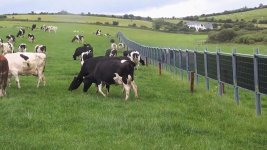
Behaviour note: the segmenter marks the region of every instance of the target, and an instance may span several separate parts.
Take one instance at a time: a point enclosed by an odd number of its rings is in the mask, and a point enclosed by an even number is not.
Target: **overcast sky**
[[[221,12],[225,10],[231,10],[241,8],[245,6],[249,8],[259,6],[260,3],[267,5],[267,0],[0,0],[0,14],[15,13],[28,13],[32,11],[37,12],[58,12],[64,10],[69,12],[74,13],[80,14],[81,12],[88,13],[88,12],[96,14],[113,14],[115,15],[132,14],[136,16],[151,17],[181,17]]]

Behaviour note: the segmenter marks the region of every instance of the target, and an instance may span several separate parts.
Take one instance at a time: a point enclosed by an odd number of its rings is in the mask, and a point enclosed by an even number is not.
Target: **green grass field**
[[[41,17],[41,21],[45,21],[68,22],[87,23],[93,23],[100,22],[104,24],[107,22],[111,25],[113,21],[117,21],[119,22],[119,26],[126,26],[131,25],[135,23],[137,27],[144,26],[151,28],[152,26],[152,22],[140,20],[122,19],[117,18],[105,17],[90,16],[72,15],[8,15],[7,18],[10,19],[14,18],[15,19],[27,19],[31,21],[37,21],[39,17],[40,19]]]
[[[83,93],[81,87],[72,93],[67,90],[73,76],[79,72],[80,62],[72,60],[73,51],[81,44],[69,42],[76,33],[72,31],[79,30],[85,37],[85,41],[92,45],[96,56],[103,55],[109,47],[111,38],[115,38],[117,32],[122,31],[126,36],[143,44],[166,47],[205,47],[205,45],[197,45],[198,41],[205,40],[206,35],[193,35],[171,34],[126,28],[111,27],[69,23],[52,23],[59,28],[57,33],[47,33],[37,30],[33,32],[38,40],[32,44],[28,42],[26,37],[17,39],[16,47],[23,42],[28,45],[28,52],[33,51],[35,44],[47,44],[47,63],[45,72],[47,83],[45,87],[36,88],[37,77],[20,76],[21,89],[16,88],[14,80],[8,89],[6,97],[0,99],[0,149],[7,149],[167,149],[252,149],[266,149],[267,145],[267,111],[266,96],[263,96],[262,107],[263,115],[256,118],[253,93],[241,90],[241,100],[240,105],[236,105],[233,99],[232,89],[228,86],[225,96],[221,97],[216,93],[218,89],[215,81],[211,83],[210,93],[205,90],[203,81],[197,86],[194,94],[189,93],[189,83],[178,76],[165,71],[159,77],[157,68],[150,65],[147,67],[143,66],[135,72],[135,80],[139,90],[139,100],[135,99],[132,92],[129,101],[124,101],[124,97],[119,86],[111,86],[110,95],[106,98],[96,92],[95,86],[91,87],[88,93]],[[1,21],[0,38],[10,33],[16,35],[18,26],[30,26],[33,22],[9,22]],[[240,45],[247,52],[255,47],[262,47],[267,53],[265,45]],[[110,33],[113,37],[96,36],[92,33],[101,28],[103,33]],[[232,48],[226,44],[220,45],[206,45],[210,47],[219,47]],[[37,23],[38,28],[44,23]],[[27,28],[26,33],[31,32]]]
[[[231,19],[234,21],[238,19],[239,20],[244,19],[246,21],[252,21],[253,19],[260,20],[267,20],[267,8],[262,8],[264,9],[260,9],[243,12],[230,14],[225,15],[221,15],[208,17],[206,18],[212,18],[212,17],[217,20],[222,19],[222,20]],[[205,18],[201,18],[199,19],[203,19]]]

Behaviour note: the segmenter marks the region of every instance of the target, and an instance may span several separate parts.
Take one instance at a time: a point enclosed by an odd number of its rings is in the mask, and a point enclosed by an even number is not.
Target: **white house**
[[[186,25],[190,28],[195,28],[196,32],[198,32],[200,30],[208,30],[208,29],[212,30],[213,28],[213,27],[212,23],[208,23],[194,22],[186,22]]]

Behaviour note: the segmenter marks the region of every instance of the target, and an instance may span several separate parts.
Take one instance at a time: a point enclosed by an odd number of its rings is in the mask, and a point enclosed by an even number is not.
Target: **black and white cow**
[[[105,55],[107,57],[116,57],[117,55],[117,50],[113,49],[107,49]]]
[[[56,34],[58,27],[56,26],[46,26],[45,31],[46,33],[46,31],[51,32],[55,32]]]
[[[36,45],[35,48],[35,52],[38,53],[46,53],[46,46],[44,45]]]
[[[143,65],[145,65],[145,63],[143,59],[141,59],[140,53],[138,51],[134,50],[128,50],[130,51],[125,51],[123,52],[123,56],[125,56],[131,59],[131,61],[132,61],[137,65],[135,66],[139,66],[139,62],[140,63]]]
[[[101,31],[102,30],[98,29],[97,28],[96,35],[100,36],[101,35]]]
[[[27,47],[25,43],[21,43],[18,47],[18,52],[26,52],[26,49]]]
[[[93,47],[89,44],[85,44],[81,47],[76,48],[76,49],[73,55],[73,59],[76,60],[76,57],[78,57],[84,52],[86,52],[90,50],[93,54]]]
[[[93,57],[93,53],[90,49],[89,51],[85,52],[84,51],[81,55],[81,65],[83,65],[84,61]]]
[[[8,53],[14,53],[14,48],[13,44],[9,42],[4,42],[6,43],[0,43],[0,54],[3,54],[4,55]]]
[[[15,44],[15,36],[13,35],[7,35],[6,37],[7,41],[13,44],[14,42]]]
[[[79,42],[83,43],[84,41],[84,36],[82,35],[75,35],[72,40],[72,42],[77,41],[79,44]]]
[[[35,36],[31,33],[29,33],[28,36],[28,41],[32,43],[35,41]]]
[[[36,24],[32,24],[31,30],[33,31],[36,27]]]
[[[17,37],[24,37],[25,31],[25,29],[21,29],[23,28],[19,29],[18,34],[17,32]]]
[[[92,83],[96,83],[98,87],[98,91],[104,96],[106,96],[107,95],[102,92],[102,84],[106,84],[107,88],[107,92],[109,92],[109,86],[113,84],[116,84],[123,85],[126,94],[125,101],[129,98],[131,86],[133,88],[135,95],[136,99],[138,97],[137,86],[134,81],[134,69],[135,63],[134,63],[127,57],[116,57],[112,58],[108,57],[97,57],[86,60],[85,62],[81,68],[81,70],[77,77],[74,77],[74,78],[69,88],[70,92],[71,91],[78,88],[81,83],[84,82],[84,87],[83,91],[86,93],[92,84]]]
[[[40,29],[44,31],[46,31],[47,25],[45,25],[45,24],[41,26]]]
[[[124,44],[122,43],[118,43],[118,50],[121,50],[125,48]]]

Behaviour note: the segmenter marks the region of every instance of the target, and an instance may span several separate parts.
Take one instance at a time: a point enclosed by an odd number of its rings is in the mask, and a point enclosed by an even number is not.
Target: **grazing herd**
[[[86,93],[93,83],[97,86],[97,92],[101,93],[103,96],[107,96],[110,91],[110,85],[114,84],[122,86],[122,89],[125,93],[125,100],[129,99],[130,91],[132,88],[137,99],[138,95],[138,89],[134,79],[134,72],[139,63],[144,65],[144,61],[142,60],[138,51],[130,50],[132,51],[124,51],[122,56],[118,56],[117,51],[124,48],[124,44],[122,43],[116,44],[114,39],[110,40],[111,45],[107,50],[105,55],[103,56],[94,57],[93,47],[89,43],[84,44],[84,35],[75,35],[71,41],[83,44],[83,45],[75,49],[72,57],[75,61],[79,56],[81,65],[79,74],[75,76],[68,89],[70,91],[77,89],[82,83],[84,84],[83,91]],[[39,88],[41,81],[45,87],[46,82],[44,73],[46,62],[46,45],[36,45],[33,52],[27,52],[27,45],[24,43],[19,44],[17,52],[14,51],[15,36],[11,35],[6,35],[7,42],[5,42],[0,38],[0,97],[6,95],[6,86],[11,83],[10,81],[11,77],[14,77],[18,88],[21,88],[19,77],[21,75],[33,75],[38,77],[37,87]],[[39,28],[46,32],[56,32],[58,28],[55,26],[50,26],[44,25]],[[17,38],[23,38],[25,34],[25,29],[20,28],[17,34]],[[31,44],[35,41],[35,37],[32,33],[28,33],[28,40]],[[31,31],[36,30],[36,24],[32,24]],[[97,29],[96,35],[101,35],[101,30]],[[102,92],[102,87],[106,87],[106,93]]]
[[[16,43],[16,39],[14,35],[10,34],[6,36],[6,41],[5,43],[3,39],[0,40],[0,97],[6,95],[6,89],[7,83],[8,81],[10,86],[11,82],[10,81],[12,77],[14,77],[18,88],[21,88],[19,77],[21,75],[33,75],[38,77],[37,87],[40,87],[39,86],[42,81],[44,86],[45,84],[45,79],[44,72],[46,61],[46,46],[42,45],[36,45],[35,48],[35,52],[26,52],[27,50],[27,45],[24,43],[19,44],[17,50],[14,49],[14,44]],[[18,32],[17,33],[17,38],[21,38],[23,39],[26,32],[24,28],[19,28]],[[28,40],[31,44],[35,41],[35,37],[32,33],[28,33]],[[34,23],[31,28],[32,32],[35,28],[36,30],[36,25]]]

